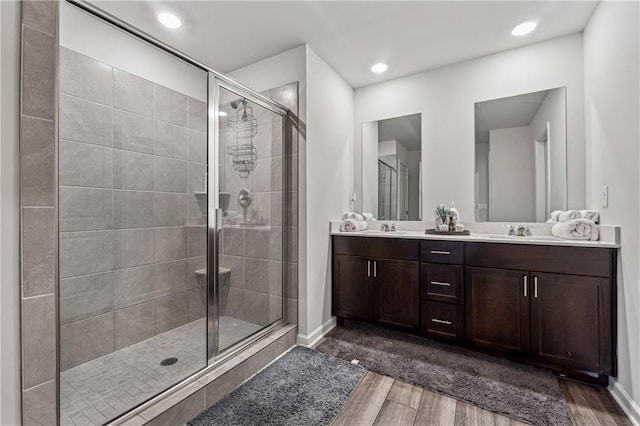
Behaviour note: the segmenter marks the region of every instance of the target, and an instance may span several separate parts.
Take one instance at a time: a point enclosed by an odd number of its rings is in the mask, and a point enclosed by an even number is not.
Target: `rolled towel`
[[[556,210],[551,213],[551,220],[555,222],[559,222],[559,217],[563,212],[563,210]]]
[[[554,236],[565,239],[580,240],[589,240],[594,241],[598,240],[599,234],[597,225],[592,221],[587,219],[580,218],[556,224],[552,227],[551,231]]]
[[[344,219],[340,226],[340,232],[353,232],[366,230],[368,226],[366,221],[357,220],[353,219]]]
[[[353,212],[345,212],[342,217],[342,220],[353,219],[359,221],[360,221],[364,220],[363,216],[357,213]]]
[[[369,221],[374,220],[373,214],[372,213],[364,212],[363,211],[362,215],[365,221]]]
[[[597,224],[599,221],[599,212],[596,210],[580,210],[581,217],[585,219],[589,219],[590,220]]]
[[[546,223],[559,223],[551,218],[547,220]]]
[[[577,219],[581,218],[581,216],[580,211],[576,210],[569,210],[561,213],[558,218],[557,222],[566,222]]]

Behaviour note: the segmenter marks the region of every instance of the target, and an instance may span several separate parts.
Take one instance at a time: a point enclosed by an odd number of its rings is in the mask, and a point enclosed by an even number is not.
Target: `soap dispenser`
[[[455,206],[455,204],[456,203],[452,202],[449,211],[450,216],[453,218],[454,223],[458,223],[461,221],[459,213]]]

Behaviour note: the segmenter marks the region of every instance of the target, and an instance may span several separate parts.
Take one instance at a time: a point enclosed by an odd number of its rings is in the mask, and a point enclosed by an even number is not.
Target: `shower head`
[[[238,107],[239,107],[241,103],[243,107],[246,107],[247,103],[247,99],[243,98],[236,100],[230,102],[231,107],[234,109],[238,109]]]

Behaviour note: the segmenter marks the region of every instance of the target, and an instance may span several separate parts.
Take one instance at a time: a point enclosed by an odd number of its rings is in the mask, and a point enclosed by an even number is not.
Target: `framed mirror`
[[[542,91],[482,102],[475,103],[475,218],[477,222],[545,222],[554,210],[565,210],[567,205],[566,116],[566,87],[561,87]]]
[[[422,173],[421,150],[421,113],[362,123],[362,164],[363,193],[362,197],[363,211],[372,213],[378,220],[420,220],[422,216],[421,207],[421,177]]]

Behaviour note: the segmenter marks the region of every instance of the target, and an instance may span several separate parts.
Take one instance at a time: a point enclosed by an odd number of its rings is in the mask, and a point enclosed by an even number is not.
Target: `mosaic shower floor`
[[[128,347],[62,372],[60,383],[61,424],[83,426],[104,424],[184,379],[206,365],[205,319],[202,318]],[[220,320],[220,347],[225,348],[260,330],[261,326],[224,316]],[[160,366],[161,361],[169,357],[177,357],[179,362],[168,366]]]

